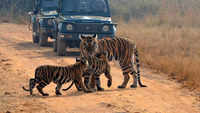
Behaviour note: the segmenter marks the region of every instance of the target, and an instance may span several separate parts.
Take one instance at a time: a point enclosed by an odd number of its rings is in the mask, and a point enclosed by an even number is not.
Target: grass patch
[[[199,40],[200,34],[200,30],[198,26],[194,26],[193,24],[188,24],[189,21],[182,18],[176,18],[178,19],[182,19],[184,20],[177,23],[173,21],[176,21],[176,19],[169,21],[162,20],[162,18],[157,17],[153,17],[149,16],[142,20],[134,20],[127,23],[120,21],[118,23],[118,28],[117,35],[121,37],[127,38],[132,41],[134,41],[137,45],[139,50],[141,63],[145,66],[163,72],[176,79],[184,84],[184,86],[188,87],[192,89],[199,89],[200,83],[200,77],[199,75],[200,71],[199,66],[200,68],[200,38]],[[161,19],[162,21],[164,22],[160,23]],[[195,24],[195,25],[199,25],[199,23]]]

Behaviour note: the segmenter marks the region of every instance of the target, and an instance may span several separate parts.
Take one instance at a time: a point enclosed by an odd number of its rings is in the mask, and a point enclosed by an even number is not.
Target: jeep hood
[[[70,21],[81,22],[85,23],[85,22],[89,23],[87,22],[98,22],[96,23],[100,22],[104,22],[111,23],[111,17],[107,17],[95,16],[62,16],[61,18],[65,21]]]

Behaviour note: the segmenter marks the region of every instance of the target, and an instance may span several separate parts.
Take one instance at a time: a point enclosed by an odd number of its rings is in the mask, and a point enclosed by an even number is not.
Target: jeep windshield
[[[61,7],[61,12],[63,15],[72,16],[76,16],[74,15],[78,16],[80,15],[83,16],[99,16],[110,17],[110,14],[107,0],[62,0]]]
[[[40,7],[41,11],[56,11],[58,7],[58,0],[40,0]]]

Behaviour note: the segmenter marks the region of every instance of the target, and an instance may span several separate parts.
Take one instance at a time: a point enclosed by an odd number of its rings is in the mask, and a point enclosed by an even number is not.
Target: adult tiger
[[[134,80],[132,86],[131,84],[131,88],[136,88],[137,86],[137,82],[139,82],[139,85],[142,87],[146,87],[146,85],[143,85],[140,79],[140,68],[138,52],[136,46],[136,45],[125,39],[116,37],[112,39],[110,38],[106,38],[99,40],[97,40],[97,36],[96,34],[92,36],[90,35],[80,35],[81,42],[80,45],[81,56],[87,59],[91,56],[93,56],[98,53],[101,53],[106,52],[107,54],[107,58],[111,61],[113,57],[119,62],[121,69],[123,72],[124,80],[122,84],[117,87],[120,88],[125,88],[130,78],[129,76],[129,72],[132,75]],[[137,73],[134,69],[134,62],[136,65],[136,67]]]
[[[91,90],[86,89],[82,81],[82,75],[85,70],[86,70],[87,66],[86,61],[82,59],[81,60],[77,58],[76,59],[76,63],[72,65],[66,66],[60,66],[44,65],[40,66],[35,69],[35,78],[31,78],[29,81],[29,89],[27,89],[23,86],[22,88],[26,91],[29,91],[31,96],[32,94],[32,90],[35,86],[37,83],[37,89],[41,95],[42,94],[44,96],[48,96],[49,94],[43,92],[43,88],[53,81],[53,82],[57,84],[56,89],[56,95],[63,95],[60,93],[60,89],[64,83],[66,83],[72,81],[72,84],[66,89],[68,89],[73,85],[74,81],[76,85],[78,90],[79,90],[79,88],[83,89],[83,91],[87,92],[91,92]]]
[[[100,75],[104,73],[104,74],[108,80],[107,82],[107,86],[110,87],[112,84],[112,77],[110,73],[110,66],[105,53],[101,53],[103,54],[97,54],[94,56],[90,56],[88,59],[88,66],[89,64],[88,68],[85,73],[84,76],[85,79],[84,82],[88,89],[89,88],[95,88],[95,84],[96,86],[98,91],[102,91],[105,89],[101,87],[100,78],[99,80]],[[92,77],[91,78],[91,79],[88,78]],[[90,75],[95,75],[93,76]],[[90,80],[92,81],[89,81]]]

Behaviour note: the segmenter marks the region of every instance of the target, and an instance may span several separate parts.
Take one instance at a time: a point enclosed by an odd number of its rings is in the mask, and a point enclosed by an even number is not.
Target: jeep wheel
[[[66,50],[66,45],[64,41],[59,38],[58,37],[57,44],[57,55],[60,56],[65,56]]]
[[[39,36],[35,35],[32,35],[32,39],[33,43],[39,43]]]
[[[46,34],[42,33],[40,33],[39,44],[39,46],[46,46],[48,41],[48,36]]]
[[[56,39],[53,43],[53,51],[56,52],[57,52],[57,43]]]

